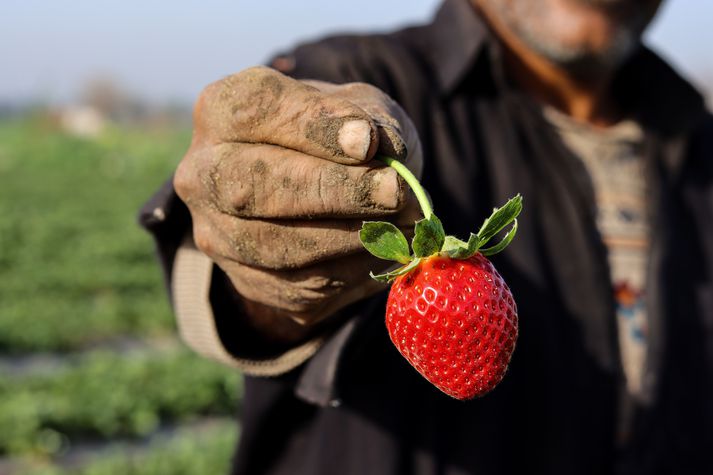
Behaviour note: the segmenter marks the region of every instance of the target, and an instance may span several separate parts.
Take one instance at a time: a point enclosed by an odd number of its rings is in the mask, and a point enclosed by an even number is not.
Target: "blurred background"
[[[440,2],[433,0],[336,2],[323,0],[250,2],[221,0],[187,1],[3,0],[0,10],[0,330],[0,475],[224,474],[239,433],[240,379],[238,373],[192,355],[178,342],[150,239],[134,223],[138,207],[170,174],[190,141],[190,105],[205,84],[259,62],[297,42],[339,31],[376,31],[427,20]],[[713,65],[711,60],[713,1],[669,0],[647,35],[647,43],[667,58],[706,94],[710,105],[713,99]]]

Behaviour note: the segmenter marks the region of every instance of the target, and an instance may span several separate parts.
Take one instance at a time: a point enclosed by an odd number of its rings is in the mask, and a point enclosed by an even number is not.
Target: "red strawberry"
[[[382,275],[372,275],[376,280],[393,283],[389,295],[386,312],[386,325],[392,341],[401,354],[428,380],[442,391],[457,399],[468,399],[488,393],[502,380],[513,352],[518,332],[516,306],[509,288],[487,258],[505,248],[513,238],[517,229],[517,216],[522,208],[522,199],[519,194],[494,212],[484,223],[477,234],[471,233],[468,243],[446,235],[438,218],[433,214],[425,193],[416,179],[401,163],[387,157],[379,158],[396,170],[414,190],[426,218],[417,222],[412,244],[414,255],[410,254],[405,236],[393,224],[382,222],[365,222],[360,234],[363,245],[375,256],[400,262],[403,267]],[[482,250],[483,245],[512,222],[512,228],[497,245]]]
[[[507,368],[517,336],[517,310],[510,290],[488,259],[478,253],[465,260],[437,257],[428,258],[412,271],[395,279],[390,292],[386,312],[386,325],[392,341],[402,355],[427,379],[444,392],[457,399],[467,399],[487,393],[501,381]]]

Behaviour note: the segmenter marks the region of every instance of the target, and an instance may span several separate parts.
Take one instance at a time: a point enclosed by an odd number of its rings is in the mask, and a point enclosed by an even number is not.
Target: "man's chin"
[[[536,38],[528,37],[528,35],[521,35],[521,41],[525,42],[531,50],[545,59],[576,77],[587,78],[596,78],[614,71],[634,53],[640,46],[639,36],[631,32],[622,31],[605,49],[594,50],[583,47],[565,47],[560,43],[548,44]]]
[[[589,54],[585,54],[563,61],[557,61],[549,60],[573,77],[585,81],[594,81],[610,74],[618,68],[630,55],[623,56],[615,58],[599,55]]]
[[[621,7],[632,8],[639,8],[642,6],[640,2],[629,0],[570,0],[574,3],[578,3],[583,5],[601,8],[617,8]],[[656,0],[648,0],[647,3],[650,4],[655,4],[660,3]]]

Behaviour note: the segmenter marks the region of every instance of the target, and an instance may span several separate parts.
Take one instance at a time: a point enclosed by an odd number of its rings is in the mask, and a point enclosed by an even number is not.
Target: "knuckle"
[[[237,73],[229,75],[217,81],[208,84],[200,93],[194,107],[194,123],[200,128],[213,126],[216,119],[223,121],[227,120],[231,114],[253,101],[254,95],[258,93],[262,85],[280,74],[269,68],[259,66],[245,69]]]
[[[284,75],[270,68],[262,66],[249,68],[214,82],[205,87],[199,95],[194,107],[193,116],[196,130],[211,135],[217,135],[222,138],[231,140],[235,138],[233,131],[226,127],[230,124],[244,124],[250,121],[258,123],[265,118],[260,114],[269,115],[270,111],[279,101],[285,88]]]
[[[206,164],[202,179],[205,186],[212,200],[218,209],[223,213],[235,216],[251,217],[255,215],[255,205],[256,201],[255,190],[256,181],[260,179],[259,175],[265,173],[265,166],[260,158],[250,164],[246,164],[244,153],[237,144],[221,144],[212,148],[209,156],[205,159]]]
[[[234,216],[254,217],[256,199],[254,190],[260,174],[264,174],[265,164],[259,159],[247,166],[241,166],[242,154],[239,145],[226,143],[213,146],[192,148],[176,168],[173,179],[174,188],[179,197],[189,206],[201,201],[203,205],[207,205],[223,213]]]
[[[282,96],[286,86],[285,76],[271,68],[263,66],[255,66],[246,69],[225,79],[222,93],[226,95],[226,89],[237,101],[241,106],[260,105],[269,105],[272,100]]]
[[[194,227],[193,234],[194,242],[196,246],[200,251],[209,256],[215,256],[216,247],[212,230],[208,226],[199,224],[197,223]]]
[[[203,123],[206,115],[207,109],[213,104],[215,104],[217,96],[222,88],[223,79],[209,84],[201,90],[194,105],[193,114],[194,123],[198,125]]]
[[[275,77],[281,75],[275,69],[264,66],[259,65],[247,68],[236,74],[233,76],[242,79],[248,79],[250,80],[261,79],[269,77]]]
[[[225,79],[221,79],[208,84],[208,85],[203,88],[199,94],[198,99],[199,104],[202,100],[211,99],[216,96],[221,88],[221,86]]]
[[[212,147],[205,147],[194,143],[178,165],[174,173],[173,182],[174,188],[179,197],[188,205],[191,206],[200,200],[211,199],[215,198],[215,191],[212,187],[212,176],[210,164],[213,162],[214,153]]]
[[[191,152],[178,164],[178,165],[174,174],[173,181],[173,185],[177,194],[184,202],[188,202],[195,193],[196,189],[195,185],[196,179],[193,167],[192,167],[188,156]]]
[[[226,79],[221,95],[225,110],[235,124],[245,129],[241,132],[252,138],[248,141],[260,142],[265,140],[260,131],[261,127],[269,125],[280,108],[290,88],[284,76],[272,69],[265,67],[252,67]]]

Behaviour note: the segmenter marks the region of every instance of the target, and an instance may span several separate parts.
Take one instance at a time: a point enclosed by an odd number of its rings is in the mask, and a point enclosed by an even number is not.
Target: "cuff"
[[[197,249],[190,234],[183,241],[176,251],[170,283],[171,287],[172,302],[181,338],[192,349],[203,356],[238,369],[251,376],[279,376],[299,366],[315,354],[325,341],[325,336],[319,336],[274,357],[263,359],[238,358],[227,350],[219,334],[210,298],[210,291],[214,264],[207,256]]]

